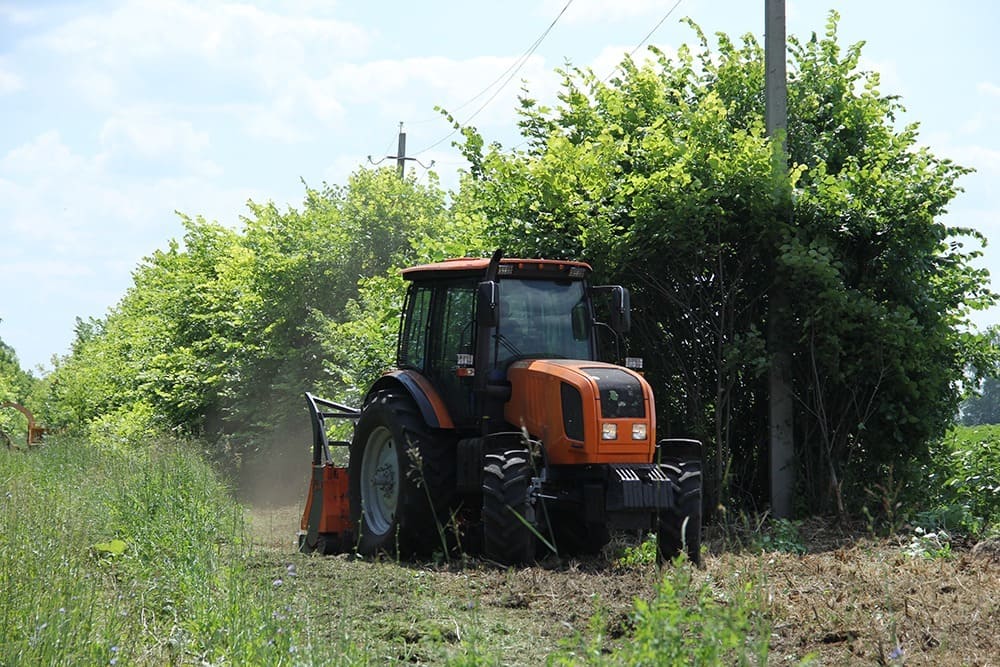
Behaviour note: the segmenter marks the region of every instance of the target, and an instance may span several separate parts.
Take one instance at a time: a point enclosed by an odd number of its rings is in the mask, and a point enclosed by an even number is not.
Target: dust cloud
[[[268,441],[262,441],[256,451],[247,453],[237,474],[236,485],[237,498],[241,503],[258,508],[272,508],[304,504],[311,472],[312,452],[312,440],[311,427],[306,419],[306,424],[283,429]]]

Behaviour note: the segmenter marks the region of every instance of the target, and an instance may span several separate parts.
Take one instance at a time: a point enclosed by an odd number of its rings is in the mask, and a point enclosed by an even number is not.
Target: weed
[[[759,515],[752,515],[744,512],[734,515],[730,515],[722,511],[721,516],[720,529],[725,551],[748,551],[752,553],[779,552],[801,555],[807,552],[800,533],[802,522],[782,518],[773,520],[767,512]]]
[[[908,497],[908,505],[925,508],[914,515],[913,522],[928,531],[944,530],[978,536],[983,536],[1000,528],[1000,425],[986,425],[974,427],[956,427],[943,440],[932,447],[930,460],[912,473],[922,481]]]
[[[450,563],[450,552],[447,537],[447,526],[439,519],[430,488],[425,479],[423,459],[419,447],[407,437],[407,447],[406,452],[411,462],[411,468],[406,473],[418,486],[424,490],[441,546],[441,553],[446,562]]]
[[[802,522],[782,518],[771,520],[769,530],[760,535],[760,547],[762,551],[779,552],[801,555],[807,553],[799,531]]]
[[[895,480],[894,467],[890,465],[885,474],[885,480],[865,487],[865,493],[874,503],[874,510],[864,504],[862,511],[868,522],[869,529],[872,534],[892,535],[898,532],[905,521],[905,514],[901,511],[903,507],[903,493],[905,486],[905,479]]]
[[[657,537],[655,533],[651,533],[637,545],[625,547],[622,555],[615,560],[615,566],[622,568],[628,568],[653,564],[657,563],[658,553]]]
[[[935,532],[925,532],[922,528],[916,527],[909,543],[902,548],[906,554],[912,557],[934,560],[939,559],[949,559],[953,557],[951,546],[951,537],[943,530]]]
[[[554,656],[549,662],[558,665],[583,664],[601,665],[640,664],[670,665],[766,664],[769,646],[770,626],[765,619],[764,602],[754,591],[756,587],[751,582],[724,593],[715,589],[710,579],[697,577],[695,571],[685,563],[686,559],[682,553],[675,563],[675,567],[667,569],[652,600],[636,600],[634,614],[634,635],[617,650],[606,651],[603,639],[603,623],[592,621],[588,637],[576,637],[576,648],[569,648]]]

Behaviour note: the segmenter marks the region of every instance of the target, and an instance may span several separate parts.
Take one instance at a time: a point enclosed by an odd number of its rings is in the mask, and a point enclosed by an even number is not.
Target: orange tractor
[[[301,551],[418,555],[460,547],[503,563],[530,563],[541,546],[561,554],[596,552],[608,542],[611,529],[657,531],[660,555],[667,560],[684,551],[692,561],[700,562],[701,526],[701,445],[685,438],[656,440],[654,396],[634,357],[619,365],[598,360],[599,350],[610,349],[617,358],[630,323],[629,293],[620,286],[589,286],[590,265],[573,261],[503,258],[500,250],[490,259],[456,259],[402,270],[409,283],[399,330],[396,365],[371,386],[360,410],[306,394],[313,423],[313,471],[299,538]],[[350,441],[329,441],[326,419],[356,419]],[[330,446],[349,447],[348,467],[334,466]],[[598,321],[597,306],[603,306],[608,322]]]

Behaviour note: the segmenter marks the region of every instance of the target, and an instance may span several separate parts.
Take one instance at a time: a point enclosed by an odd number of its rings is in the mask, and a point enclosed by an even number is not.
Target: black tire
[[[664,463],[663,469],[672,483],[674,495],[672,507],[660,514],[658,529],[658,542],[660,557],[666,561],[671,561],[683,552],[687,554],[688,559],[697,566],[701,564],[702,489],[701,462],[696,460]]]
[[[426,426],[412,398],[400,392],[382,389],[367,403],[358,422],[350,449],[349,476],[349,499],[352,525],[356,531],[356,549],[363,556],[385,553],[394,556],[424,555],[446,548],[442,540],[449,518],[455,483],[455,457],[453,443],[447,435],[436,435]]]
[[[486,557],[504,564],[522,564],[534,561],[536,539],[534,510],[529,497],[532,472],[529,451],[522,449],[514,449],[503,452],[485,454],[484,459],[482,520],[483,528],[483,552]]]

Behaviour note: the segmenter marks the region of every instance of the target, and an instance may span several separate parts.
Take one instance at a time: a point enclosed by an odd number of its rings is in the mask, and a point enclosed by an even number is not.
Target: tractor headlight
[[[633,423],[632,428],[632,440],[645,440],[647,437],[647,425],[644,423]]]
[[[613,423],[604,422],[602,425],[602,432],[601,434],[602,440],[615,440],[617,437],[617,424]]]

